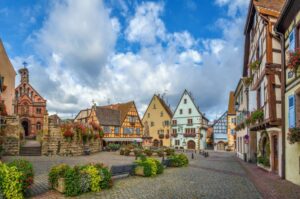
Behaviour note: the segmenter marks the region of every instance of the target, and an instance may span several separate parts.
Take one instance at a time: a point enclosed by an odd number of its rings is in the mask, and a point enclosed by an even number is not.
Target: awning
[[[126,141],[131,142],[135,142],[133,141],[137,142],[141,142],[144,141],[140,138],[103,138],[104,141],[111,142],[124,142]]]

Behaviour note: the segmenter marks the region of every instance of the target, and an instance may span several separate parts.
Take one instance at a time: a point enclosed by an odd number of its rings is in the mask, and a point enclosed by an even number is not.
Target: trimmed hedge
[[[76,196],[90,191],[97,192],[103,189],[111,188],[112,184],[111,174],[109,170],[101,164],[90,164],[82,166],[75,166],[72,168],[64,164],[53,166],[50,172],[48,181],[52,188],[57,187],[59,178],[64,178],[65,185],[64,194],[67,196]]]
[[[143,167],[143,173],[145,177],[152,177],[157,175],[163,173],[163,169],[164,169],[162,164],[157,160],[153,158],[147,158],[141,157],[140,160],[135,161],[135,162],[137,165],[135,173],[136,172],[138,171],[136,170],[140,168],[138,167]]]
[[[189,161],[186,155],[182,154],[176,154],[168,156],[168,158],[167,158],[170,162],[170,166],[173,167],[178,167],[187,166],[189,163]]]

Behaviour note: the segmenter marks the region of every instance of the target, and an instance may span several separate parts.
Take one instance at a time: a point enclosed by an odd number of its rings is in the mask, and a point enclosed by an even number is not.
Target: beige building
[[[285,120],[284,124],[285,136],[284,142],[285,146],[285,178],[290,181],[296,184],[300,185],[300,115],[300,71],[299,64],[300,66],[300,61],[294,63],[294,64],[289,61],[293,59],[293,53],[300,53],[300,4],[298,0],[287,0],[277,23],[276,28],[280,35],[281,40],[284,45],[281,46],[285,56],[282,63],[282,71],[284,71],[282,79],[285,83],[282,88],[283,90],[285,101],[284,113],[283,116]]]
[[[3,100],[6,108],[6,111],[8,115],[12,115],[14,112],[13,105],[13,101],[15,97],[15,81],[16,73],[9,59],[5,50],[2,42],[0,38],[0,83],[1,87],[2,86],[0,94],[1,97],[0,100]]]
[[[274,30],[274,26],[279,16],[285,0],[262,0],[258,1],[252,0],[248,12],[245,28],[245,45],[244,64],[243,77],[245,77],[245,82],[249,87],[249,109],[251,117],[250,134],[254,134],[257,144],[257,161],[259,166],[268,171],[271,171],[281,176],[283,172],[282,161],[283,153],[282,140],[283,142],[282,131],[282,118],[281,77],[281,51],[280,42]]]
[[[142,122],[145,128],[149,130],[150,131],[146,134],[153,138],[151,139],[152,146],[170,146],[170,137],[171,125],[170,123],[172,119],[172,112],[169,107],[165,102],[163,98],[159,95],[154,95],[150,102],[146,111],[143,117]]]
[[[227,116],[227,128],[228,146],[228,150],[233,151],[235,150],[235,142],[236,134],[235,130],[236,124],[236,116],[234,96],[234,92],[230,92],[229,99],[228,109]]]

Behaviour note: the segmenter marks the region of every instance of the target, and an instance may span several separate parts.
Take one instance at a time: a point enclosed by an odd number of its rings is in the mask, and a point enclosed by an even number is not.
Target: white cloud
[[[136,11],[134,17],[130,20],[128,28],[126,30],[126,36],[129,42],[138,42],[142,44],[147,45],[156,43],[158,39],[160,40],[164,40],[166,36],[166,32],[165,27],[163,22],[160,18],[160,16],[163,10],[163,3],[145,2],[147,3],[143,3],[136,8]]]
[[[196,39],[188,31],[174,32],[168,32],[161,18],[164,10],[164,4],[149,2],[138,5],[133,16],[128,22],[128,26],[122,27],[118,19],[110,16],[109,12],[100,1],[92,0],[87,2],[78,0],[66,0],[55,3],[41,29],[31,38],[32,42],[37,44],[37,53],[41,57],[15,58],[15,63],[21,64],[22,60],[29,60],[32,83],[48,101],[48,108],[52,113],[57,111],[63,115],[70,113],[76,114],[78,110],[90,106],[93,98],[98,104],[105,104],[108,100],[113,103],[135,100],[141,114],[145,110],[149,101],[154,93],[167,93],[169,103],[175,108],[181,94],[185,88],[192,91],[201,110],[207,113],[208,117],[212,117],[225,111],[228,99],[228,91],[233,89],[240,74],[241,68],[243,47],[242,42],[241,18],[237,18],[230,21],[221,18],[216,24],[222,31],[222,38],[210,38]],[[124,33],[129,43],[140,44],[140,49],[135,52],[116,52],[114,48],[116,39]],[[220,1],[220,5],[225,5],[226,1]],[[36,61],[40,59],[44,62]]]
[[[228,15],[232,16],[236,16],[238,11],[245,12],[246,9],[247,11],[247,6],[248,6],[250,1],[248,0],[215,0],[215,3],[220,6],[228,6]]]

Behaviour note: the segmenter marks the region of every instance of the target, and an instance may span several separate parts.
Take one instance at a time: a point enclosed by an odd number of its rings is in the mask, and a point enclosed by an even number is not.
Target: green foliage
[[[269,158],[261,156],[260,155],[257,159],[258,163],[259,163],[267,167],[271,166],[270,165],[270,161]]]
[[[157,168],[157,174],[162,174],[164,170],[164,166],[163,165],[159,160],[155,159],[153,160],[155,161]]]
[[[58,179],[60,178],[64,178],[65,176],[66,171],[67,171],[71,168],[67,165],[65,164],[62,164],[52,167],[48,175],[48,180],[51,187],[54,188],[56,185],[57,187]]]
[[[65,190],[64,194],[67,196],[76,196],[82,193],[85,193],[90,191],[97,192],[102,189],[106,189],[112,187],[111,173],[106,166],[105,168],[102,164],[92,164],[81,166],[76,166],[72,168],[65,164],[61,164],[56,166],[52,168],[49,174],[49,181],[52,187],[57,186],[59,178],[64,178],[65,182]]]
[[[97,192],[101,190],[100,186],[98,185],[100,185],[101,177],[98,169],[94,166],[91,165],[86,167],[81,171],[86,173],[89,174],[91,182],[90,183],[91,187],[90,187],[92,192]]]
[[[120,149],[120,144],[118,144],[110,143],[107,147],[109,150],[116,151]]]
[[[175,150],[170,148],[169,148],[165,149],[165,151],[167,156],[174,155],[175,154]]]
[[[293,144],[297,142],[300,142],[300,128],[296,128],[298,127],[294,128],[290,128],[288,133],[287,138],[290,144]]]
[[[252,122],[253,121],[262,121],[264,118],[264,112],[261,110],[258,110],[254,111],[251,115]]]
[[[157,167],[157,163],[156,165],[155,159],[151,158],[147,158],[145,159],[136,161],[137,165],[138,166],[139,166],[143,167],[144,171],[144,176],[147,177],[152,177],[156,175],[158,170]]]
[[[131,152],[131,150],[127,148],[124,150],[124,155],[127,156],[129,156]]]
[[[24,192],[33,184],[33,180],[34,176],[33,168],[32,164],[28,161],[23,159],[16,159],[8,164],[9,167],[16,167],[16,168],[21,174],[20,183],[21,181],[22,187],[23,192]]]
[[[124,155],[125,154],[125,150],[124,149],[120,149],[120,155]]]
[[[5,164],[0,163],[0,189],[4,198],[11,199],[21,199],[23,198],[23,194],[22,185],[20,182],[22,177],[22,173],[14,166],[10,167]]]
[[[187,166],[189,163],[189,161],[186,155],[182,154],[176,154],[169,156],[168,159],[170,162],[170,166],[173,167],[178,167]]]
[[[80,194],[81,192],[80,182],[80,178],[81,176],[80,171],[78,167],[74,167],[74,169],[72,169],[70,168],[66,170],[65,175],[65,195],[68,196],[76,196]]]
[[[163,150],[159,150],[158,149],[157,154],[159,157],[163,157],[164,153],[164,151]]]
[[[134,149],[134,151],[133,151],[135,156],[137,157],[141,155],[142,154],[142,150],[138,149]]]
[[[261,62],[257,60],[255,61],[250,64],[250,66],[251,70],[256,71],[259,67],[261,63]]]
[[[145,149],[144,152],[146,155],[150,157],[150,155],[151,157],[153,153],[151,149]]]

